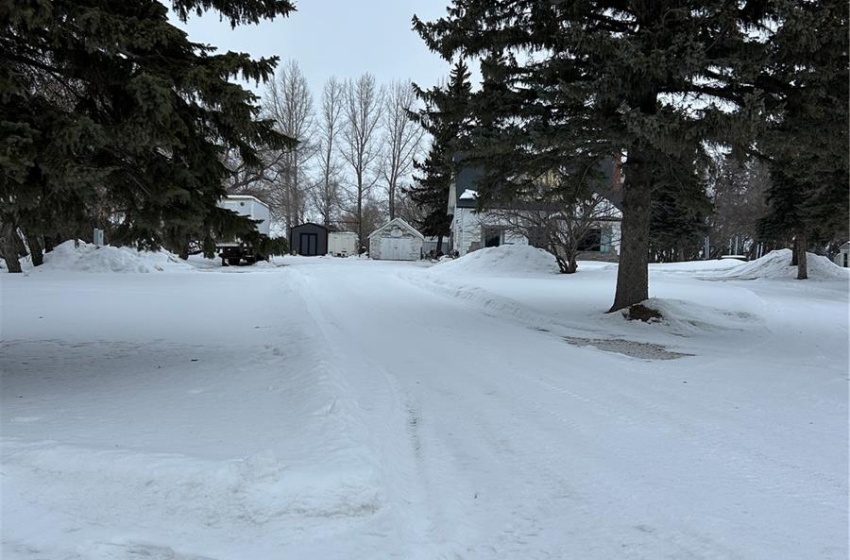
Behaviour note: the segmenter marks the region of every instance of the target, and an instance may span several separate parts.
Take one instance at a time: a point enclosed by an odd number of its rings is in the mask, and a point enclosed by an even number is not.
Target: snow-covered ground
[[[347,259],[287,257],[249,267],[219,267],[216,261],[68,244],[49,254],[45,265],[21,275],[0,274],[0,371],[0,492],[3,559],[169,560],[316,559],[846,559],[848,555],[848,272],[812,255],[809,282],[794,281],[787,250],[750,263],[718,261],[651,266],[651,305],[664,313],[665,321],[646,324],[605,313],[613,298],[617,265],[583,262],[577,275],[558,275],[552,256],[526,246],[488,249],[436,265]]]

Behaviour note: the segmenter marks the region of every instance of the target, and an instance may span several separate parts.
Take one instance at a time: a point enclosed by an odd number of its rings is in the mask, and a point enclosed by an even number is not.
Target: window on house
[[[529,245],[537,248],[548,249],[548,240],[546,234],[546,229],[543,227],[533,227],[529,229]]]
[[[601,228],[592,228],[587,232],[579,242],[578,247],[578,251],[600,251],[602,234]]]
[[[503,242],[504,228],[498,227],[484,227],[482,233],[484,247],[499,247]]]

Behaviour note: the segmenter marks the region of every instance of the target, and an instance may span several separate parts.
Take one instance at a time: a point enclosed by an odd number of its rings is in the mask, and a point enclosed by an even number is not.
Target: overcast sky
[[[216,13],[211,12],[200,18],[192,16],[187,25],[179,25],[187,30],[190,40],[215,45],[222,51],[230,50],[249,53],[253,56],[279,56],[282,64],[291,58],[298,62],[314,95],[318,99],[325,81],[333,75],[341,79],[355,78],[366,72],[372,73],[379,84],[388,84],[394,80],[410,79],[424,88],[431,87],[449,75],[450,65],[428,50],[421,38],[411,28],[411,19],[414,14],[427,21],[443,16],[448,0],[363,0],[357,3],[346,0],[297,0],[297,11],[286,18],[231,30],[229,23],[220,21]]]

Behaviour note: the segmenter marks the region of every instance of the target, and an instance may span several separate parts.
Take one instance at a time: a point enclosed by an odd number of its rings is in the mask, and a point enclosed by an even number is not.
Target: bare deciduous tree
[[[768,213],[765,196],[770,184],[769,172],[765,164],[756,160],[747,161],[742,163],[730,157],[720,157],[710,169],[709,184],[709,194],[714,204],[714,212],[710,224],[710,252],[704,258],[717,258],[724,254],[747,254],[752,260],[761,256],[757,231],[757,221]]]
[[[371,194],[367,194],[363,199],[359,220],[364,232],[371,232],[375,230],[386,222],[386,213],[383,201],[378,199]],[[340,223],[345,224],[350,224],[358,220],[358,216],[354,212],[356,208],[352,207],[347,211],[342,211],[340,218]],[[360,248],[368,250],[368,234]]]
[[[610,227],[618,220],[619,213],[609,201],[598,194],[593,193],[584,197],[559,205],[550,203],[541,207],[530,205],[526,207],[507,210],[493,210],[492,214],[499,217],[509,230],[536,242],[540,246],[545,246],[546,250],[555,255],[560,271],[567,274],[575,273],[578,269],[577,260],[583,249],[596,230],[609,236],[608,242],[618,242],[612,235],[616,228]]]
[[[335,213],[339,211],[340,201],[340,165],[337,159],[337,155],[339,148],[339,137],[343,124],[342,118],[344,105],[344,85],[333,76],[324,85],[317,125],[318,178],[312,192],[312,201],[325,226],[329,225],[334,221]]]
[[[344,124],[342,138],[341,155],[353,174],[353,196],[356,207],[355,217],[359,242],[361,247],[365,246],[363,211],[364,201],[372,188],[377,183],[379,176],[374,168],[381,154],[376,145],[380,123],[380,112],[383,94],[376,84],[374,76],[368,73],[355,80],[349,80],[345,85]]]
[[[393,219],[397,216],[396,206],[400,181],[412,171],[414,158],[418,152],[424,132],[423,128],[410,117],[416,103],[416,95],[410,82],[399,81],[391,84],[384,98],[383,119],[385,142],[381,173],[387,190],[389,219]]]
[[[285,152],[278,150],[264,150],[258,151],[258,157],[262,162],[262,166],[247,166],[239,155],[238,150],[229,148],[222,156],[222,162],[230,171],[225,187],[229,194],[245,194],[259,197],[264,200],[269,199],[273,184],[277,181],[277,177],[281,168]]]
[[[291,61],[282,67],[276,79],[268,84],[265,99],[265,109],[268,116],[277,121],[277,130],[297,140],[298,144],[295,148],[283,153],[274,167],[276,173],[272,180],[269,200],[278,218],[284,222],[287,229],[301,222],[306,211],[308,184],[305,169],[306,163],[315,154],[315,146],[311,141],[314,119],[313,97],[308,87],[306,79],[296,61]]]

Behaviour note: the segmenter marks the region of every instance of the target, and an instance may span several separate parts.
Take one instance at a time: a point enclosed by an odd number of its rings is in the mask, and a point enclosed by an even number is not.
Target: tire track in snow
[[[814,509],[830,503],[836,510],[841,508],[834,497],[840,493],[846,493],[846,484],[811,463],[787,460],[781,452],[768,453],[747,443],[767,426],[748,426],[749,435],[738,433],[736,423],[756,419],[747,415],[724,419],[726,423],[717,423],[713,415],[717,411],[704,410],[694,419],[692,414],[683,418],[675,392],[663,394],[650,389],[654,394],[645,399],[646,389],[629,386],[622,388],[611,386],[605,395],[605,401],[589,397],[587,392],[579,393],[553,381],[553,377],[528,376],[531,380],[549,392],[555,392],[584,405],[607,421],[645,437],[651,436],[669,441],[673,452],[690,457],[700,457],[704,465],[716,465],[715,469],[743,491],[742,509],[747,500],[774,504],[754,507],[788,509],[794,507],[793,500],[803,500]],[[456,286],[452,282],[407,274],[404,278],[430,292],[444,291],[443,296],[460,301],[465,305],[486,315],[527,326],[543,332],[559,331],[567,327],[524,307],[518,303],[473,286]],[[739,557],[715,538],[682,526],[680,537],[671,538],[671,542],[700,542],[730,558]],[[577,427],[575,420],[560,410],[542,406],[539,402],[529,401],[525,403],[531,409],[547,414],[571,430]],[[789,495],[787,490],[794,480],[805,488],[807,479],[819,481],[816,488]],[[760,332],[753,338],[757,347],[767,343],[769,330],[762,323]],[[683,544],[682,553],[690,556],[694,551]],[[642,424],[664,432],[652,434]],[[754,294],[758,306],[765,308],[761,298]],[[635,369],[644,369],[644,365],[635,364]],[[662,453],[672,451],[660,447]],[[683,469],[686,479],[689,472]],[[766,466],[770,474],[764,472]]]
[[[325,345],[334,348],[334,356],[345,356],[345,363],[335,363],[333,368],[341,384],[345,385],[370,432],[369,444],[378,454],[379,464],[375,466],[381,471],[387,494],[385,506],[387,519],[394,523],[395,529],[384,527],[385,537],[393,539],[403,558],[416,558],[408,553],[415,551],[423,560],[434,556],[427,534],[428,526],[409,513],[417,510],[427,501],[420,468],[422,445],[419,439],[420,419],[415,405],[404,393],[382,363],[363,351],[335,314],[333,302],[329,302],[320,286],[324,278],[301,269],[292,273],[305,300],[307,311],[320,330]],[[337,292],[343,289],[351,301],[356,301],[357,293],[335,281],[332,285]],[[336,293],[337,301],[347,298]]]
[[[498,387],[501,405],[496,408],[479,398],[478,384],[493,385],[488,375],[489,364],[485,364],[477,371],[454,375],[450,367],[434,369],[434,357],[412,353],[404,358],[405,370],[380,368],[383,375],[390,373],[407,387],[408,396],[397,401],[418,403],[416,416],[408,416],[414,455],[420,459],[417,468],[430,499],[431,542],[444,542],[443,553],[434,557],[527,557],[531,550],[537,558],[560,557],[560,534],[567,530],[580,534],[589,524],[580,520],[593,515],[579,514],[581,499],[560,470],[559,461],[561,451],[558,438],[553,439],[550,427],[540,427],[541,415],[533,399],[515,399],[518,386]],[[380,306],[379,298],[400,288],[422,294],[395,277],[371,278],[377,287],[348,276],[344,290],[330,298],[324,295],[327,318],[319,322],[333,323],[338,332],[328,338],[334,343],[339,335],[357,341],[352,358],[388,364],[388,355],[362,332],[355,335],[350,331],[359,325],[344,322],[351,316],[369,317],[369,329],[375,332],[390,328],[397,314],[409,312],[412,321],[415,311],[411,306],[389,309]],[[460,319],[489,329],[497,325],[491,318],[477,317],[437,296],[427,296],[430,305],[436,304],[422,323],[430,326],[431,331]],[[362,309],[359,314],[349,309],[335,315],[334,310],[351,304],[355,297]],[[553,349],[565,350],[566,346],[544,336],[543,341]],[[569,524],[552,522],[562,510],[568,511]],[[321,277],[311,274],[309,283],[318,295]],[[451,340],[457,333],[447,329],[446,338]],[[419,337],[430,341],[433,331]],[[570,507],[563,508],[564,499],[571,502]],[[434,317],[449,314],[436,323]],[[588,437],[580,440],[586,445],[592,439]],[[514,426],[522,418],[521,429]],[[453,350],[463,350],[463,344]]]
[[[472,308],[477,309],[488,316],[526,325],[541,332],[563,334],[563,329],[576,329],[535,312],[508,298],[494,294],[474,286],[459,285],[447,279],[431,276],[404,274],[402,278],[428,291],[455,298]],[[549,390],[557,391],[571,398],[593,405],[598,412],[607,409],[606,416],[627,424],[638,422],[637,418],[624,416],[622,410],[635,409],[645,411],[659,421],[672,425],[680,425],[685,436],[715,450],[729,448],[730,434],[709,421],[701,424],[684,424],[672,408],[664,405],[666,395],[651,399],[638,399],[612,386],[621,401],[626,402],[629,406],[617,408],[602,405],[601,401],[571,391],[560,385],[535,377],[532,381],[542,384]],[[804,472],[806,477],[830,481],[830,486],[837,488],[842,484],[822,471],[794,464],[760,452],[739,441],[735,454],[731,456],[727,466],[738,475],[750,479],[761,479],[753,472],[752,465],[765,463],[778,463],[784,468]],[[758,316],[769,316],[767,305],[758,294],[746,287],[741,289],[756,303],[752,306],[760,310]],[[747,351],[741,348],[740,352],[751,351],[769,343],[768,331],[766,330],[757,337]],[[583,334],[603,332],[597,327],[582,325]],[[720,360],[708,360],[706,367]],[[743,319],[749,319],[752,315],[744,314]]]

